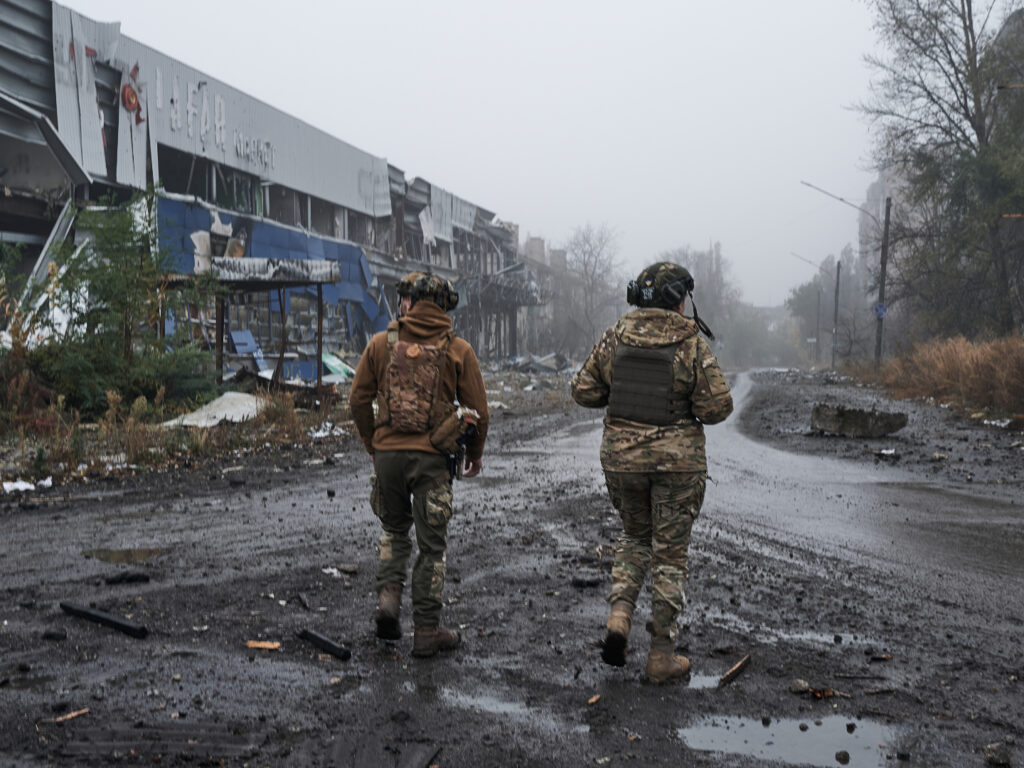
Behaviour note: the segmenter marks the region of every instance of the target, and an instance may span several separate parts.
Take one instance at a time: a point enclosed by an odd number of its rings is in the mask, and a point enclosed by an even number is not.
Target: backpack
[[[425,345],[398,340],[398,324],[393,328],[388,326],[387,339],[389,353],[383,389],[386,420],[395,431],[410,433],[427,433],[435,424],[435,403],[440,407],[442,375],[447,350],[452,338],[452,332],[448,331],[438,345]]]

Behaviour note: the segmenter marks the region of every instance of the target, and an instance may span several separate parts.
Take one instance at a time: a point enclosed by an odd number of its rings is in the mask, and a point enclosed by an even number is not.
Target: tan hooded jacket
[[[431,444],[427,433],[398,432],[387,424],[374,428],[373,403],[382,389],[388,362],[387,331],[382,331],[372,337],[358,363],[352,385],[349,401],[353,419],[368,452],[409,450],[439,453]],[[481,459],[489,421],[485,389],[478,361],[470,344],[459,337],[454,337],[446,349],[446,364],[442,372],[442,396],[479,412],[477,434],[466,446],[466,457],[472,461]],[[421,300],[416,303],[405,316],[399,319],[399,340],[426,345],[438,345],[452,326],[451,318],[431,300]]]

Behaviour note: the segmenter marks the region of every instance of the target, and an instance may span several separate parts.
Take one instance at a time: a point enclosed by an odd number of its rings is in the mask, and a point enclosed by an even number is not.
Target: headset
[[[708,325],[699,317],[692,295],[695,283],[691,275],[678,280],[672,281],[664,284],[657,289],[652,285],[641,285],[637,280],[632,280],[627,285],[626,297],[628,304],[642,308],[662,305],[670,308],[678,306],[689,294],[693,315],[693,319],[699,330],[711,340],[715,339],[714,335]]]
[[[629,304],[640,307],[649,307],[662,303],[669,307],[677,307],[688,294],[692,294],[694,283],[692,275],[682,279],[666,283],[657,289],[652,285],[642,285],[636,280],[630,281],[627,285],[627,292],[626,299]]]

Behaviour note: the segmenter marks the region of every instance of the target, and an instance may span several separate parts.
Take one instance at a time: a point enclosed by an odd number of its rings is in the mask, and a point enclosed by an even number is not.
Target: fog
[[[861,0],[740,0],[736,2],[541,2],[537,1],[341,2],[116,2],[112,0],[65,0],[64,4],[96,20],[121,22],[121,32],[400,167],[409,178],[419,176],[520,226],[521,237],[540,236],[560,247],[577,225],[610,226],[624,270],[633,273],[665,251],[687,245],[701,250],[718,241],[746,301],[759,305],[780,305],[794,286],[813,278],[816,268],[791,254],[816,262],[856,241],[856,210],[802,184],[802,179],[858,204],[872,180],[868,125],[851,107],[868,96],[869,74],[862,57],[876,46],[869,10]]]

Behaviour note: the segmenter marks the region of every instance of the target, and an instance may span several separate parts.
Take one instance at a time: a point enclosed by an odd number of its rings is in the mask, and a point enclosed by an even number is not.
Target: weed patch
[[[896,398],[929,397],[963,411],[987,410],[996,414],[1024,418],[1024,338],[1012,337],[978,343],[959,337],[918,345],[906,355],[884,362],[877,374],[864,363],[848,367],[848,372],[864,380],[881,386]]]

